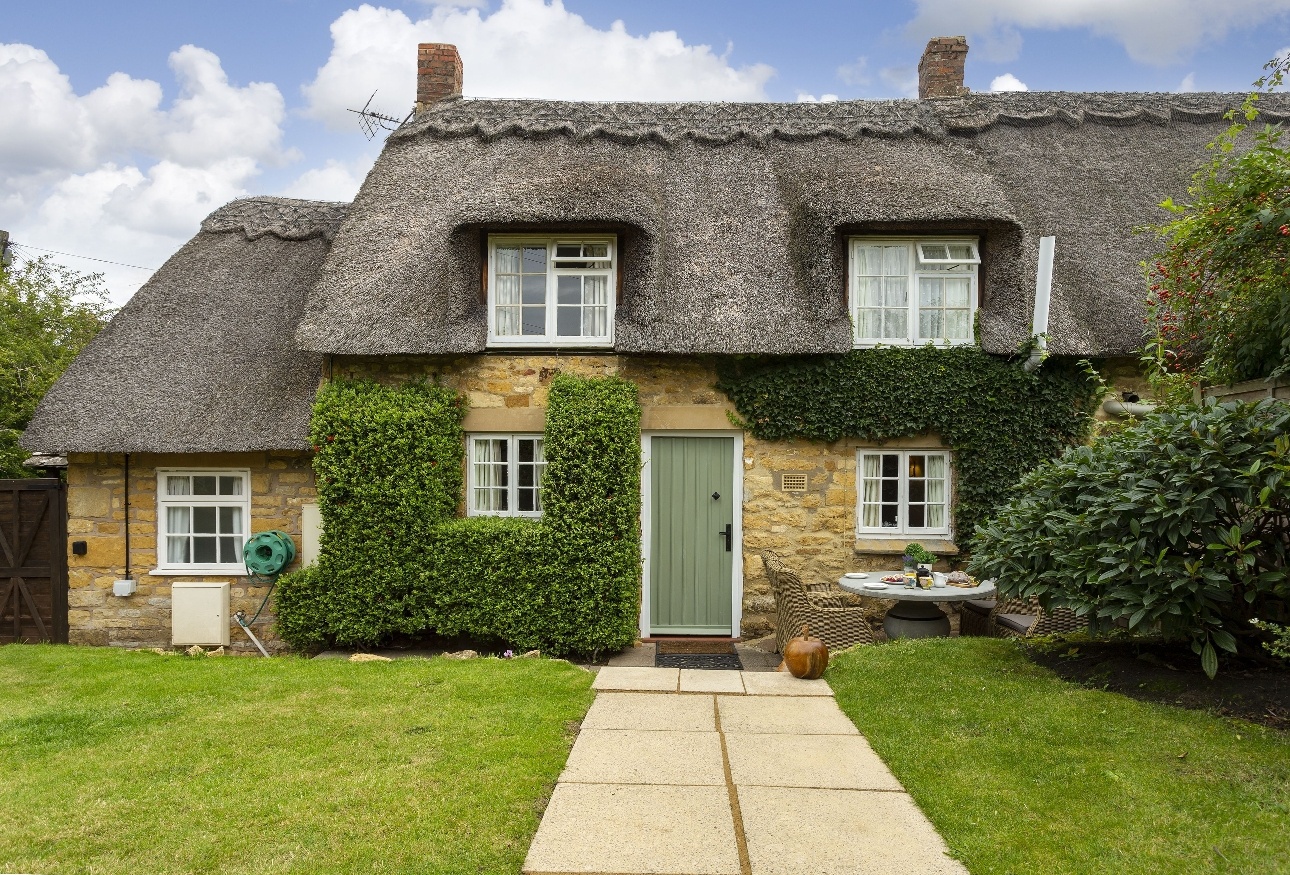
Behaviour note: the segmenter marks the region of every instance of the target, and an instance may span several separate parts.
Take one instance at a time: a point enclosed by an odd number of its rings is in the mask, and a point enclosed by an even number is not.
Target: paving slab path
[[[597,693],[531,845],[522,871],[528,875],[922,875],[967,875],[967,869],[948,856],[944,841],[838,706],[824,680],[802,681],[785,674],[644,667],[605,667],[592,684]]]

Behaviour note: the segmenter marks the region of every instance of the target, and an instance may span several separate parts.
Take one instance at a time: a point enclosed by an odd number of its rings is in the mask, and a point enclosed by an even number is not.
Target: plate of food
[[[882,578],[882,582],[887,583],[899,583],[904,582],[904,575],[889,575]]]

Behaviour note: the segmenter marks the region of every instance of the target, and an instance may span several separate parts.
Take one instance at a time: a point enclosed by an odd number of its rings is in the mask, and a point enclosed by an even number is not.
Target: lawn
[[[545,802],[573,743],[573,722],[581,719],[592,699],[589,674],[560,660],[411,660],[365,663],[297,659],[199,658],[60,646],[8,646],[0,652],[0,872],[177,873],[518,873]]]
[[[826,676],[843,708],[942,833],[955,855],[976,875],[1031,875],[1171,873],[1290,874],[1290,736],[1267,728],[1072,685],[1028,661],[1015,644],[997,639],[953,639],[918,640],[858,649],[839,656]]]

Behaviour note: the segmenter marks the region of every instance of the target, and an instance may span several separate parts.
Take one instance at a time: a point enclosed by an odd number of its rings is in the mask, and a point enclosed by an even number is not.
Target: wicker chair
[[[865,608],[847,604],[851,600],[839,590],[836,594],[830,593],[828,584],[808,586],[803,584],[799,576],[787,570],[778,555],[766,549],[760,553],[775,601],[777,613],[776,636],[776,650],[782,653],[786,644],[800,633],[803,625],[809,625],[811,634],[823,640],[830,651],[842,650],[857,644],[873,644],[874,638]]]
[[[1069,608],[1056,608],[1051,611],[1045,611],[1040,604],[1038,598],[1033,596],[1028,598],[1008,598],[999,600],[989,615],[990,634],[996,637],[1017,637],[1024,638],[1078,631],[1087,625],[1087,620],[1078,616]]]

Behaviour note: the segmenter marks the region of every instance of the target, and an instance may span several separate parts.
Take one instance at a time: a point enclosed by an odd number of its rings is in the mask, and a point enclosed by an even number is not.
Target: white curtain
[[[506,439],[476,439],[474,442],[475,510],[481,512],[496,512],[506,509]]]
[[[582,337],[605,337],[608,333],[608,299],[609,279],[608,275],[592,275],[583,277]]]
[[[167,564],[182,564],[190,562],[188,533],[190,529],[190,507],[168,507],[166,511],[166,529],[168,534],[167,543]],[[188,478],[169,478],[168,487],[176,480],[185,480]]]
[[[927,455],[926,496],[926,510],[927,514],[926,525],[930,528],[943,528],[946,524],[946,494],[947,472],[946,457],[942,455]]]
[[[864,454],[862,458],[863,462],[863,472],[862,525],[867,528],[878,528],[881,523],[881,454]]]
[[[520,277],[513,275],[499,275],[494,278],[494,305],[496,309],[496,332],[498,336],[517,336],[521,334],[520,307]]]
[[[190,480],[188,476],[167,476],[167,495],[190,495]]]

